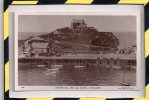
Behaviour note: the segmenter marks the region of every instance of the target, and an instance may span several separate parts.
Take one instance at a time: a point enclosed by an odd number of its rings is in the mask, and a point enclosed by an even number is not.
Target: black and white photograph
[[[31,14],[27,15],[17,15],[17,43],[16,47],[18,51],[16,53],[18,62],[17,63],[17,84],[23,89],[27,88],[24,86],[47,87],[55,87],[51,89],[60,90],[104,90],[104,87],[110,90],[111,89],[107,87],[118,87],[117,89],[121,89],[121,87],[128,88],[135,87],[137,83],[137,59],[137,54],[136,56],[137,48],[136,40],[137,34],[137,25],[136,16],[132,15],[68,15],[54,15]],[[113,88],[112,88],[112,90],[117,90]]]

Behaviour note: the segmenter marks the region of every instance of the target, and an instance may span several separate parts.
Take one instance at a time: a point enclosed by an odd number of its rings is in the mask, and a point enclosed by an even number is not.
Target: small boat
[[[49,68],[45,69],[52,72],[53,71],[59,71],[60,68]]]
[[[112,66],[112,68],[119,69],[122,67],[116,66]]]
[[[129,83],[124,81],[126,80],[123,78],[125,78],[126,70],[124,70],[124,72],[122,82],[120,82],[121,85],[126,86],[130,86],[131,85],[129,81]]]
[[[53,75],[55,74],[55,76],[58,71],[59,73],[59,68],[54,68],[50,69],[52,68],[47,68],[45,73],[48,75],[49,74],[50,75],[54,74]]]
[[[62,65],[51,65],[51,68],[62,68],[64,66]]]
[[[84,68],[86,66],[76,65],[75,68]]]
[[[130,83],[123,82],[119,83],[124,86],[130,86]]]
[[[42,68],[48,66],[46,65],[38,65],[36,66]]]

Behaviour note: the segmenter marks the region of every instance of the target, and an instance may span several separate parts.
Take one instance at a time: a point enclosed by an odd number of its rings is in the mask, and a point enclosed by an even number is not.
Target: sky
[[[134,16],[103,16],[99,15],[89,16],[83,16],[61,15],[19,15],[18,22],[18,32],[36,32],[40,33],[41,32],[48,33],[46,32],[50,33],[50,32],[55,30],[56,29],[66,27],[70,27],[72,19],[84,19],[87,24],[88,27],[94,27],[99,31],[105,32],[103,31],[110,32],[136,32],[136,17]]]
[[[84,19],[87,24],[88,27],[94,27],[100,32],[113,32],[114,35],[119,38],[120,42],[120,47],[129,45],[136,44],[136,17],[132,16],[69,16],[71,15],[65,16],[67,15],[59,16],[61,15],[57,16],[53,15],[54,16],[44,15],[19,15],[18,24],[18,32],[19,30],[18,38],[23,40],[24,39],[28,38],[30,36],[36,36],[42,34],[46,34],[51,32],[55,30],[56,29],[66,27],[70,27],[72,19]]]

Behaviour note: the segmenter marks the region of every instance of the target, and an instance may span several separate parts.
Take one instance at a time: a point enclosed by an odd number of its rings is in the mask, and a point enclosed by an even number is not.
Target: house
[[[71,23],[71,29],[78,30],[84,29],[88,26],[87,25],[83,19],[73,19]]]
[[[97,64],[100,65],[109,66],[113,67],[117,67],[118,69],[118,67],[122,69],[131,69],[132,67],[136,67],[136,54],[134,53],[130,53],[132,54],[104,54],[99,57],[97,61]]]

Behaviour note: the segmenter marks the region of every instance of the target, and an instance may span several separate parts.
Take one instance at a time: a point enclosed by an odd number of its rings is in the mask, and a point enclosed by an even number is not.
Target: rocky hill
[[[73,29],[68,27],[64,27],[64,28],[57,29],[54,31],[47,34],[42,35],[38,36],[44,39],[49,41],[53,41],[55,42],[54,43],[61,44],[60,46],[63,47],[64,45],[66,46],[67,44],[69,48],[70,47],[74,49],[81,50],[81,49],[86,50],[84,49],[89,49],[94,48],[91,50],[108,50],[113,49],[117,50],[117,48],[119,44],[119,39],[115,36],[114,35],[112,32],[100,32],[94,28],[92,27],[87,27],[83,29]],[[53,42],[50,42],[52,43],[53,43]]]

